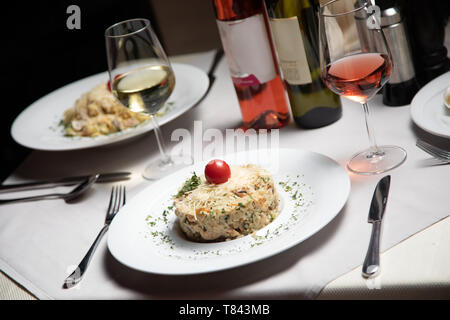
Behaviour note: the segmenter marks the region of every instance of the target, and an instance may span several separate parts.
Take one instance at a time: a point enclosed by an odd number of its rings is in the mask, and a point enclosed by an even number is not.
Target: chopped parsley
[[[268,183],[266,182],[270,181],[270,177],[266,177],[260,176],[261,180],[265,183]]]
[[[195,190],[201,183],[201,179],[199,176],[198,177],[194,171],[193,174],[191,178],[186,180],[183,186],[179,191],[175,197],[178,198],[182,196],[186,193]]]

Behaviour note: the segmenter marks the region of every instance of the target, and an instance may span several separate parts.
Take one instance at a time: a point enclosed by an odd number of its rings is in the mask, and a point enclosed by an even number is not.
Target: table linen
[[[374,186],[383,175],[361,176],[350,173],[352,193],[341,213],[328,225],[314,236],[295,247],[273,257],[239,268],[204,275],[173,277],[146,274],[132,270],[120,264],[108,252],[105,240],[101,243],[82,282],[70,291],[62,289],[62,282],[87,251],[103,221],[111,184],[98,184],[83,199],[69,206],[62,201],[44,201],[0,206],[0,269],[39,298],[48,299],[116,299],[145,298],[158,299],[263,298],[284,299],[315,298],[327,283],[360,265],[364,259],[372,227],[366,221]],[[447,200],[450,183],[450,171],[448,166],[427,166],[425,160],[429,156],[415,146],[416,136],[422,136],[448,147],[449,141],[433,137],[416,127],[410,120],[409,106],[393,108],[383,106],[379,94],[370,103],[373,109],[373,124],[379,144],[396,144],[406,149],[409,157],[402,166],[390,172],[392,179],[390,195],[384,221],[381,251],[385,251],[405,239],[450,214],[450,207]],[[149,184],[140,175],[149,159],[159,156],[153,132],[139,138],[108,147],[66,152],[48,152],[34,151],[16,171],[4,183],[10,183],[50,177],[84,174],[96,171],[133,171],[133,177],[126,185],[129,199]],[[292,124],[280,130],[280,147],[304,149],[321,153],[333,158],[343,166],[354,153],[368,146],[362,108],[358,104],[343,99],[343,118],[328,127],[303,131]],[[168,145],[173,146],[169,140],[171,132],[179,127],[193,131],[194,120],[202,120],[203,129],[216,128],[223,130],[240,125],[240,110],[225,60],[222,60],[216,72],[216,81],[208,96],[195,108],[183,116],[163,126],[162,130]],[[213,52],[173,57],[176,62],[193,64],[207,71]]]

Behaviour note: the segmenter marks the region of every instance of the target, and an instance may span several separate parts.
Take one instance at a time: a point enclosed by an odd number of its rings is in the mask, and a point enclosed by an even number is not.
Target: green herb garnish
[[[267,177],[259,176],[265,184],[266,183],[269,181],[270,181],[270,177]]]
[[[177,192],[176,198],[178,198],[185,194],[187,192],[189,192],[196,189],[201,183],[201,178],[197,176],[195,172],[193,172],[193,176],[189,179],[187,179],[183,186],[178,193]]]

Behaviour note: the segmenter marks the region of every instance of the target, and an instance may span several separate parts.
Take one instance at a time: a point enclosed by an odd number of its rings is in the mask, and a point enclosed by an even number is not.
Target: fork
[[[441,161],[446,162],[450,162],[450,152],[437,147],[430,144],[422,140],[418,139],[416,143],[417,147],[418,147],[429,154]]]
[[[125,204],[126,200],[126,191],[124,186],[113,186],[112,189],[104,225],[93,243],[88,251],[73,273],[66,278],[62,287],[67,289],[74,286],[80,282],[98,245],[100,241],[104,235],[107,231],[113,219],[118,212],[121,207]]]

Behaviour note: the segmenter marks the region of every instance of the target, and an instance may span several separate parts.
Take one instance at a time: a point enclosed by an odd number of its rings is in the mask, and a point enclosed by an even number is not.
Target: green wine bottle
[[[298,126],[305,128],[316,128],[328,125],[338,120],[342,114],[342,109],[339,97],[327,88],[320,77],[320,68],[318,42],[318,21],[317,13],[318,7],[314,0],[266,0],[266,6],[270,19],[270,23],[279,60],[287,90],[294,119]]]

